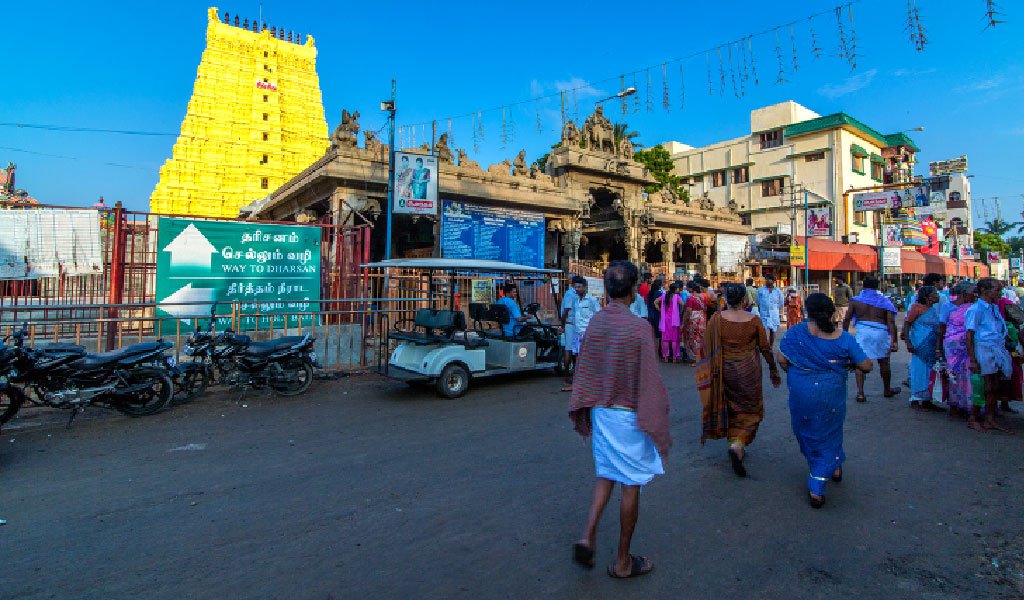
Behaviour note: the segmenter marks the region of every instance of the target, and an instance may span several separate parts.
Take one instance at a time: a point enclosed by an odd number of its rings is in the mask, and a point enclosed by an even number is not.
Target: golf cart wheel
[[[457,363],[453,363],[446,366],[442,371],[437,381],[436,386],[438,394],[446,398],[457,398],[462,396],[468,391],[470,380],[470,373],[466,367]]]

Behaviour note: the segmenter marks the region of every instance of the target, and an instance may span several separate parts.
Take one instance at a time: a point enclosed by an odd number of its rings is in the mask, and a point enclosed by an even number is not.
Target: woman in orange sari
[[[787,330],[793,328],[803,321],[803,301],[796,289],[791,287],[788,292],[785,298],[785,307],[787,319]]]
[[[772,385],[777,388],[782,384],[779,371],[763,324],[757,316],[747,311],[747,295],[745,285],[730,283],[725,285],[725,296],[728,308],[711,316],[706,330],[704,348],[708,361],[698,368],[698,387],[701,392],[703,431],[701,440],[726,438],[729,442],[729,455],[733,470],[739,478],[747,476],[743,463],[745,448],[753,442],[764,415],[761,358],[768,365]]]

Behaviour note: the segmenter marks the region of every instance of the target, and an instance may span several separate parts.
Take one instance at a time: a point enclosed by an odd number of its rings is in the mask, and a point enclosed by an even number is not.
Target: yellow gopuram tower
[[[264,197],[319,159],[328,146],[327,127],[315,62],[317,53],[312,36],[307,36],[303,45],[294,34],[246,21],[240,26],[237,14],[232,25],[226,13],[222,22],[215,7],[208,9],[207,39],[191,99],[170,159],[161,167],[159,180],[150,199],[150,210],[155,213],[227,217],[237,217],[240,208]]]

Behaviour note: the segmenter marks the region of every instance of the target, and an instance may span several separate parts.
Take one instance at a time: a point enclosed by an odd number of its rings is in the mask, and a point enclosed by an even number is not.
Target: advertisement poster
[[[924,247],[928,245],[928,239],[924,232],[920,223],[915,221],[907,221],[903,226],[903,231],[904,245]]]
[[[605,295],[604,282],[602,278],[591,277],[587,276],[586,279],[588,283],[588,292],[601,302],[603,306]]]
[[[799,245],[792,245],[790,248],[790,265],[793,267],[805,267],[805,246]]]
[[[395,152],[395,187],[393,212],[397,214],[427,214],[436,215],[438,208],[438,164],[436,156],[425,155],[401,152]]]
[[[471,280],[471,302],[476,303],[491,304],[495,302],[494,296],[495,294],[495,284],[493,279],[487,278],[480,278]]]
[[[883,247],[879,249],[881,253],[881,262],[883,269],[883,273],[897,273],[901,272],[901,250],[898,248],[889,248]]]
[[[929,217],[924,219],[920,222],[923,235],[926,239],[926,245],[921,250],[922,253],[932,255],[938,255],[940,243],[938,237],[938,229],[937,225],[933,219]]]
[[[542,214],[513,209],[481,206],[463,202],[444,200],[442,209],[440,250],[444,258],[455,258],[493,260],[540,268],[544,267],[545,218]]]
[[[991,252],[987,252],[987,261],[989,265],[993,264],[998,263],[1001,259],[999,252],[993,252],[989,251]]]
[[[212,302],[234,302],[240,311],[239,326],[241,330],[299,325],[300,317],[294,313],[318,311],[320,294],[320,254],[321,232],[319,227],[274,225],[254,223],[168,218],[160,218],[157,245],[156,299],[158,316],[186,319],[209,316]],[[231,303],[217,306],[217,315],[231,315]],[[312,323],[313,316],[301,316],[302,325]]]
[[[893,247],[898,248],[903,246],[903,224],[882,224],[883,234],[883,245],[886,247]]]
[[[737,273],[741,271],[741,266],[747,255],[748,241],[748,237],[740,235],[720,234],[716,234],[716,254],[717,272],[722,273]]]
[[[818,237],[830,237],[832,229],[831,216],[831,207],[819,207],[817,208],[809,208],[807,211],[807,224],[806,224],[808,235]]]
[[[902,201],[898,192],[871,192],[853,195],[853,211],[871,211],[902,207]]]
[[[1021,259],[1019,258],[1010,258],[1009,260],[1010,268],[1013,269],[1020,269],[1021,267]]]

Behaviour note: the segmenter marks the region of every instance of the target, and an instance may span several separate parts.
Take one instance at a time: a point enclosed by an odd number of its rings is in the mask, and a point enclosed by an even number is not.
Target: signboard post
[[[880,259],[883,274],[891,274],[901,272],[901,251],[899,248],[885,247],[884,246],[879,248],[881,254]]]
[[[440,247],[443,258],[470,258],[502,261],[540,268],[544,268],[545,219],[542,214],[513,209],[480,206],[459,201],[444,200],[442,208]]]
[[[805,246],[799,245],[790,245],[790,267],[804,267],[806,264]]]
[[[397,214],[419,214],[436,215],[438,210],[438,160],[436,156],[401,152],[395,152],[395,183],[393,212]]]
[[[313,226],[290,226],[240,222],[160,218],[157,238],[156,295],[158,316],[182,319],[208,316],[213,302],[239,303],[239,330],[262,328],[307,325],[312,323],[312,315],[300,317],[294,313],[317,310],[320,296],[320,228]],[[218,307],[217,315],[231,315],[232,306],[225,304]]]

